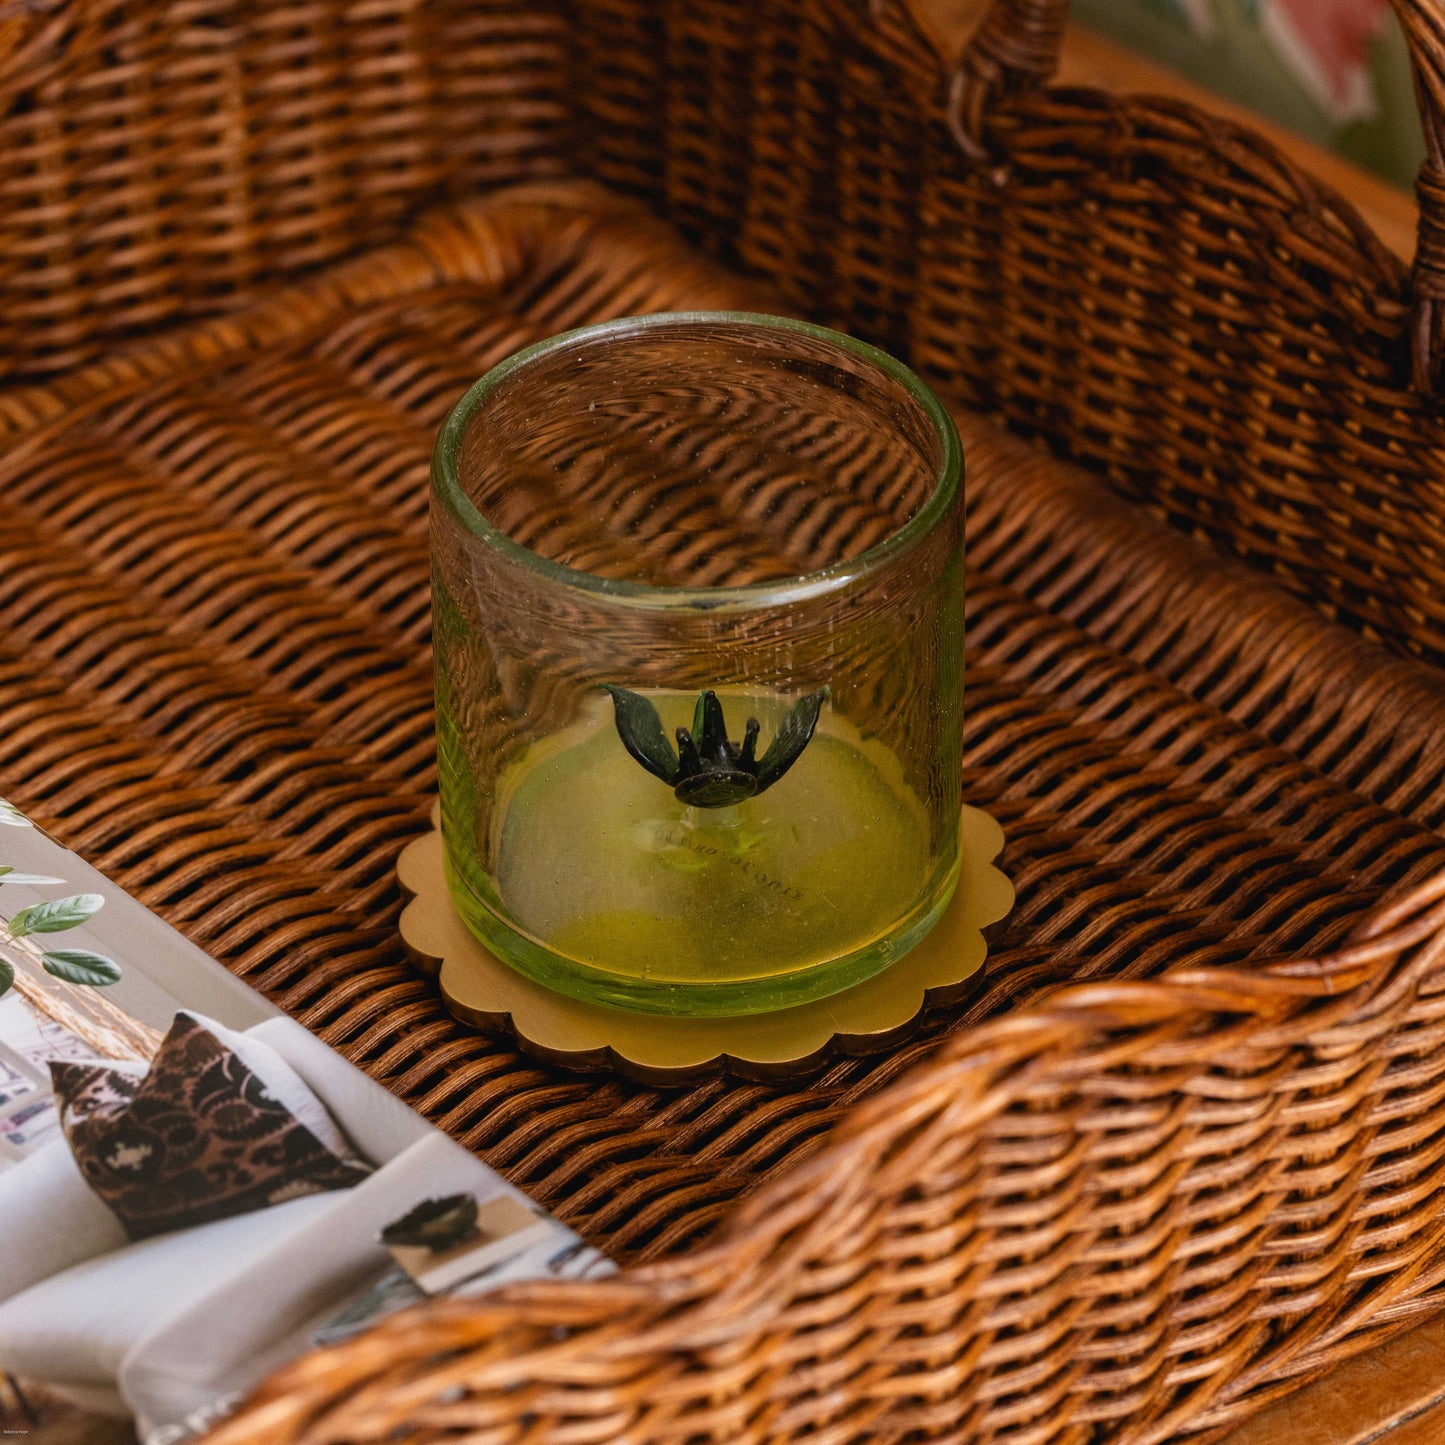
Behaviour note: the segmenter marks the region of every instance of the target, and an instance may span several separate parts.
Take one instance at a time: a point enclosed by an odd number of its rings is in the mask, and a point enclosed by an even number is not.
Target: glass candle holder
[[[442,825],[452,898],[470,928],[502,961],[547,987],[600,1004],[693,1017],[758,1013],[820,998],[873,976],[924,936],[948,903],[957,878],[964,592],[961,457],[957,433],[940,403],[910,370],[878,350],[839,333],[774,316],[680,312],[623,320],[564,334],[512,356],[475,384],[449,415],[434,451],[432,516],[435,660]]]

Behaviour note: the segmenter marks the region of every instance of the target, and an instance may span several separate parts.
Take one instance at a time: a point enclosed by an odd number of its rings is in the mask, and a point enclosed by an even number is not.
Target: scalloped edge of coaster
[[[1005,843],[1001,827],[987,812],[965,806],[960,819],[960,875],[954,897],[937,924],[915,948],[877,976],[831,997],[766,1014],[702,1019],[635,1013],[573,999],[536,984],[497,959],[467,928],[451,902],[445,881],[443,846],[434,808],[432,831],[405,846],[397,861],[398,880],[409,901],[400,918],[400,932],[409,957],[422,971],[436,977],[446,1007],[458,1019],[485,1032],[511,1038],[525,1052],[561,1067],[586,1072],[612,1071],[649,1084],[684,1084],[725,1073],[752,1080],[784,1079],[810,1073],[832,1056],[874,1053],[903,1041],[928,1006],[953,1002],[969,991],[988,954],[983,929],[1007,917],[1016,899],[1012,883],[994,864]]]

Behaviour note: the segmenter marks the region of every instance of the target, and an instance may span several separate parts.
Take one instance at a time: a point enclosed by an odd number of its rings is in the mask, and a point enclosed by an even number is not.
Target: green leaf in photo
[[[0,868],[0,886],[8,884],[15,884],[35,886],[53,885],[63,883],[63,879],[46,875],[20,873],[11,868]]]
[[[0,997],[8,992],[14,981],[14,967],[6,960],[0,957]]]
[[[122,975],[120,967],[109,957],[84,949],[60,949],[42,953],[42,964],[47,973],[68,983],[96,987],[105,986],[118,982]]]
[[[32,934],[61,932],[82,925],[104,905],[103,896],[95,894],[80,894],[28,906],[17,913],[10,921],[8,928],[11,938],[18,938]]]
[[[0,799],[0,826],[9,826],[29,828],[33,825],[19,809],[4,799]]]

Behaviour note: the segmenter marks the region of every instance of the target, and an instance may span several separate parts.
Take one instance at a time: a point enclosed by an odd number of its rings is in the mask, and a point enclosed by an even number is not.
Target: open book
[[[85,863],[0,800],[0,1270],[0,1371],[90,1412],[132,1417],[142,1445],[175,1445],[209,1428],[275,1367],[311,1347],[341,1340],[386,1314],[439,1294],[480,1292],[515,1279],[610,1273],[604,1257]]]

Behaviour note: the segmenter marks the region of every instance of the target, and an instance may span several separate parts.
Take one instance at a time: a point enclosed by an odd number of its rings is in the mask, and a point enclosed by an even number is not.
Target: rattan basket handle
[[[1415,184],[1419,203],[1417,246],[1412,275],[1411,356],[1413,379],[1418,390],[1435,395],[1445,394],[1445,0],[1390,0],[1408,42],[1428,154]],[[1069,0],[994,0],[968,44],[953,75],[948,112],[951,127],[962,150],[977,163],[989,159],[985,135],[988,110],[1003,97],[1044,84],[1056,69],[1069,9]]]
[[[1427,154],[1416,181],[1419,210],[1416,251],[1413,265],[1411,334],[1413,378],[1417,389],[1441,396],[1442,373],[1445,369],[1445,0],[1390,0],[1409,45]]]
[[[987,110],[1001,97],[1045,83],[1055,72],[1069,11],[1069,0],[994,0],[972,36],[953,75],[948,113],[951,127],[960,146],[974,162],[988,159],[985,133]]]

